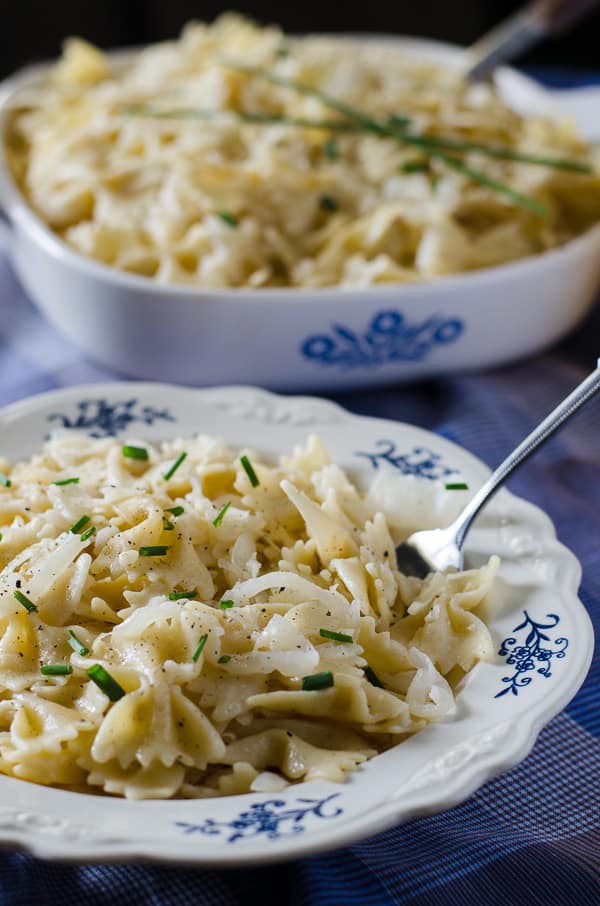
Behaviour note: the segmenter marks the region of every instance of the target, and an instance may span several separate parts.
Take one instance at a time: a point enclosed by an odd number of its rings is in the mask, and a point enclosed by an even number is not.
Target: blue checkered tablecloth
[[[414,906],[548,906],[600,904],[600,658],[597,653],[585,685],[568,708],[543,731],[531,755],[523,763],[487,785],[465,803],[445,813],[412,822],[344,850],[288,864],[229,872],[129,865],[73,866],[45,863],[22,853],[0,852],[0,906],[133,906],[286,906],[391,906],[398,903]],[[552,351],[521,364],[483,374],[455,377],[411,387],[395,387],[337,396],[337,401],[354,412],[416,423],[458,442],[493,466],[593,367],[600,352],[600,304],[577,333]],[[576,553],[583,565],[581,596],[600,635],[600,403],[598,398],[511,480],[511,489],[545,509],[556,523],[559,538]],[[52,388],[118,377],[86,361],[40,319],[15,280],[0,241],[0,405]],[[553,83],[568,83],[568,77],[553,72]]]

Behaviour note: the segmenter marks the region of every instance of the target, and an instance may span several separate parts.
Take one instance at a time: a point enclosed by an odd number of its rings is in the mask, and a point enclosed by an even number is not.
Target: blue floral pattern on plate
[[[292,807],[282,799],[276,799],[252,803],[249,808],[230,821],[218,821],[207,817],[201,824],[183,822],[176,822],[176,826],[181,828],[186,835],[199,834],[214,836],[228,834],[226,842],[233,843],[241,839],[254,838],[263,834],[267,839],[276,839],[303,833],[306,829],[303,822],[310,815],[321,819],[334,818],[343,813],[343,808],[335,807],[328,813],[324,810],[328,803],[340,796],[338,792],[319,800],[300,798],[296,799],[297,807]]]
[[[411,452],[398,452],[395,442],[387,439],[381,439],[375,442],[375,448],[382,448],[372,453],[355,451],[354,455],[367,458],[376,470],[382,463],[386,463],[399,471],[402,475],[410,475],[431,480],[437,480],[457,473],[457,470],[446,465],[440,455],[425,447],[415,447]]]
[[[339,366],[346,369],[362,367],[376,367],[395,362],[421,362],[437,347],[456,342],[464,332],[464,322],[457,318],[449,318],[437,315],[431,316],[420,322],[409,322],[404,314],[396,310],[383,310],[373,317],[363,332],[356,332],[348,326],[333,324],[329,334],[315,334],[306,338],[301,346],[301,352],[304,357],[325,366]]]
[[[72,416],[64,413],[52,413],[47,416],[47,421],[60,423],[62,427],[86,431],[91,437],[100,438],[115,436],[134,422],[141,422],[147,425],[152,425],[155,421],[160,420],[175,422],[175,418],[168,409],[156,409],[148,405],[141,405],[136,398],[114,402],[110,402],[105,399],[92,399],[80,400],[77,404],[77,414]]]
[[[533,677],[524,675],[535,671],[546,679],[552,675],[550,667],[553,658],[561,659],[565,657],[569,642],[565,636],[551,640],[549,635],[541,630],[551,630],[561,621],[557,614],[546,614],[547,623],[537,622],[524,610],[525,620],[514,628],[513,632],[527,631],[527,635],[522,643],[518,643],[517,637],[513,636],[504,639],[498,653],[507,658],[506,663],[515,668],[512,675],[501,677],[506,686],[496,694],[495,698],[501,697],[510,692],[517,697],[520,689],[532,683]]]

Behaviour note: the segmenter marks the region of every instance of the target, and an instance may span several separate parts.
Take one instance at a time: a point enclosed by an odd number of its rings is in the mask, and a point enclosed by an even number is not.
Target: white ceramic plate
[[[297,784],[277,794],[250,794],[219,799],[132,802],[98,795],[71,793],[0,776],[0,844],[24,848],[43,858],[94,861],[147,859],[212,866],[235,866],[297,857],[345,845],[412,818],[444,810],[466,798],[490,778],[526,757],[543,725],[568,703],[584,680],[594,646],[592,625],[577,596],[580,568],[574,556],[557,542],[551,522],[539,509],[502,490],[480,518],[467,539],[468,565],[480,565],[494,552],[503,557],[495,594],[487,615],[498,654],[495,662],[476,666],[459,694],[457,712],[362,766],[343,783],[317,782]],[[28,399],[0,412],[0,454],[14,460],[35,452],[53,427],[77,428],[97,437],[112,434],[124,439],[156,439],[199,432],[221,435],[234,446],[250,445],[268,455],[289,449],[312,432],[320,434],[333,456],[365,488],[377,472],[385,472],[391,493],[400,493],[419,524],[432,522],[432,514],[447,520],[461,504],[461,492],[445,492],[444,484],[450,474],[476,488],[489,473],[486,467],[467,452],[434,434],[401,423],[353,416],[331,403],[309,398],[285,398],[242,386],[198,391],[163,385],[114,383],[68,389]]]
[[[469,369],[481,369],[527,356],[554,343],[580,322],[594,301],[600,279],[600,225],[555,250],[500,266],[411,284],[387,284],[362,288],[214,289],[172,286],[113,268],[79,254],[43,224],[22,197],[9,174],[1,143],[8,112],[19,90],[41,79],[47,66],[29,68],[0,86],[0,206],[8,220],[9,248],[16,272],[34,303],[65,336],[92,358],[122,373],[145,379],[174,381],[199,386],[246,381],[279,390],[342,389],[417,379]],[[514,70],[500,69],[497,78],[500,94],[508,105],[526,114],[565,113],[565,99],[556,107],[552,93]],[[464,50],[454,46],[416,39],[371,37],[354,40],[384,41],[397,47],[398,53],[452,66],[465,66]],[[114,55],[115,63],[124,58],[122,52]]]

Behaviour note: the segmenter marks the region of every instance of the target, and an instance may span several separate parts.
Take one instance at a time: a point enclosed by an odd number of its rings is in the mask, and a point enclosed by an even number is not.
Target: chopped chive
[[[162,517],[163,525],[163,529],[166,531],[172,531],[174,528],[174,524],[164,516]]]
[[[47,676],[58,676],[69,675],[73,673],[73,667],[68,664],[56,664],[52,665],[44,665],[40,667],[41,674]]]
[[[212,523],[214,527],[219,527],[222,522],[225,515],[231,505],[231,501],[227,501],[224,505],[219,512],[213,523]]]
[[[229,599],[225,599],[227,600],[221,600],[219,607],[221,609],[230,609],[234,607],[234,601]]]
[[[75,652],[81,656],[85,656],[89,653],[89,649],[80,641],[72,630],[68,630],[68,642],[70,646]]]
[[[220,664],[224,664],[228,663],[231,659],[231,655],[222,655],[218,660],[219,665]]]
[[[79,477],[74,477],[56,481],[52,483],[57,486],[64,486],[73,484],[77,484],[81,481]]]
[[[171,508],[167,508],[166,512],[170,512],[173,516],[177,517],[181,515],[185,512],[184,507],[180,506],[176,506]]]
[[[1,485],[7,488],[10,488],[12,484],[10,478],[3,473],[0,472],[0,485]]]
[[[38,610],[37,606],[25,595],[19,590],[15,590],[14,595],[15,599],[30,613]]]
[[[187,452],[183,451],[177,458],[173,464],[170,468],[164,475],[164,480],[169,480],[174,474],[183,462],[187,456]]]
[[[69,531],[74,534],[80,534],[81,532],[90,521],[90,516],[84,515],[72,525]]]
[[[144,557],[165,556],[169,550],[168,546],[159,545],[155,546],[143,546],[139,548],[139,555]]]
[[[334,677],[331,671],[324,672],[308,676],[302,678],[302,691],[315,691],[329,688],[334,686]]]
[[[401,172],[407,174],[423,172],[427,172],[429,169],[429,165],[427,161],[420,160],[414,159],[416,160],[410,160],[403,163],[400,168]]]
[[[3,535],[0,531],[0,542],[1,542],[3,538]]]
[[[457,490],[468,490],[469,487],[467,483],[463,482],[457,482],[453,483],[448,483],[445,485],[445,489],[450,491]]]
[[[260,482],[252,465],[249,459],[246,455],[240,456],[240,461],[249,479],[251,484],[253,488],[259,486]]]
[[[187,591],[177,592],[170,593],[168,597],[170,601],[176,601],[184,599],[194,598],[199,594],[197,589]]]
[[[86,541],[92,536],[96,533],[96,527],[91,525],[86,531],[81,534],[80,538],[82,542]]]
[[[122,446],[122,452],[123,456],[135,460],[146,461],[150,458],[146,448],[129,445]]]
[[[323,149],[326,156],[329,160],[334,161],[339,158],[339,148],[336,140],[332,138],[324,142]]]
[[[276,51],[276,57],[279,59],[284,59],[288,57],[290,53],[290,49],[286,46],[280,46]]]
[[[222,221],[230,227],[234,228],[238,226],[238,220],[231,212],[225,211],[219,211],[218,215]]]
[[[350,635],[329,630],[321,628],[319,631],[320,636],[323,638],[346,643],[353,643],[354,639]]]
[[[337,201],[333,196],[325,194],[319,198],[319,205],[322,210],[330,212],[334,212],[338,209],[339,205]]]
[[[200,639],[196,649],[191,659],[195,662],[197,662],[202,651],[206,643],[209,634],[204,634]]]
[[[379,678],[371,667],[367,665],[363,670],[366,679],[374,686],[381,688],[383,688],[383,684]]]
[[[112,702],[116,702],[126,694],[124,689],[120,685],[100,664],[94,664],[86,672],[88,676],[98,687]]]

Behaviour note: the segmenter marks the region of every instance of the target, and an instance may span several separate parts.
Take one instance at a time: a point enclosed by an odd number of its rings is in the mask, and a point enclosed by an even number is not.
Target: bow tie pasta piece
[[[303,780],[308,781],[324,780],[342,781],[345,772],[354,770],[369,757],[375,754],[375,750],[364,744],[357,750],[338,750],[315,746],[292,733],[282,729],[273,729],[240,739],[228,745],[222,760],[224,764],[233,765],[239,762],[245,762],[260,770],[275,768],[286,778],[293,781]]]
[[[95,728],[94,723],[73,709],[64,707],[33,693],[19,693],[14,697],[15,709],[9,731],[0,733],[0,772],[39,783],[69,785],[84,784],[85,773],[78,764],[78,752],[87,746]]]
[[[303,492],[298,490],[288,481],[283,480],[281,484],[282,489],[301,515],[305,523],[308,534],[313,538],[316,544],[318,553],[323,565],[328,565],[331,560],[337,557],[351,556],[357,552],[357,546],[350,531],[342,524],[327,513],[322,506],[315,503]]]
[[[265,713],[273,712],[304,716],[308,718],[327,718],[334,714],[341,725],[368,732],[407,732],[410,727],[410,715],[408,706],[399,696],[376,687],[360,678],[342,674],[336,677],[336,685],[332,688],[325,689],[316,696],[312,692],[302,691],[276,691],[252,696],[249,702],[251,706]],[[389,730],[393,726],[396,730]]]
[[[441,583],[438,577],[425,581],[422,591],[422,600],[411,605],[408,616],[398,622],[394,628],[393,635],[428,655],[445,677],[456,667],[467,673],[478,660],[490,660],[494,654],[489,632],[483,621],[472,611],[489,596],[499,563],[498,557],[493,557],[482,570],[474,570],[449,576]]]
[[[170,768],[176,763],[201,769],[206,768],[208,764],[222,760],[225,749],[221,736],[201,710],[186,697],[178,686],[169,687],[166,682],[158,682],[130,692],[114,705],[104,719],[91,748],[92,758],[100,764],[114,760],[124,769],[136,764],[147,769],[155,762]]]
[[[88,771],[87,783],[93,787],[102,787],[104,792],[125,797],[131,800],[158,799],[168,799],[176,796],[181,789],[185,775],[185,767],[180,764],[174,764],[168,767],[160,762],[154,763],[146,767],[141,767],[134,763],[129,768],[123,768],[115,761],[99,764],[92,756],[81,758],[82,767]]]

